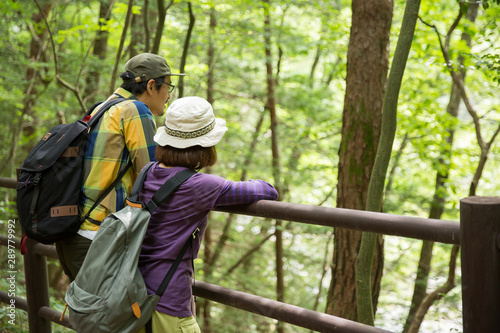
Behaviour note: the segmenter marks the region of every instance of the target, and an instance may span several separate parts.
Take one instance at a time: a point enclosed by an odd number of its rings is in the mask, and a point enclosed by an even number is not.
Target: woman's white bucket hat
[[[184,97],[176,100],[167,108],[165,119],[165,125],[158,128],[153,140],[161,146],[170,146],[176,148],[182,149],[198,145],[204,147],[210,147],[215,145],[220,141],[227,129],[225,120],[215,117],[211,104],[206,100],[200,97],[191,96],[193,97]]]

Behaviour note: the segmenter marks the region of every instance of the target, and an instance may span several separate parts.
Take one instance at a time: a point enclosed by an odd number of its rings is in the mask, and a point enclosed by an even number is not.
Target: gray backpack
[[[146,177],[147,172],[153,163],[149,163],[141,172],[134,185],[130,196],[127,200],[128,206],[104,219],[91,245],[81,268],[75,279],[70,285],[65,297],[69,310],[70,323],[78,333],[126,332],[135,333],[148,323],[157,304],[187,249],[199,230],[199,226],[186,243],[155,294],[148,295],[143,278],[138,268],[138,261],[144,236],[146,232],[151,215],[160,204],[186,180],[196,172],[189,169],[181,171],[168,180],[154,195],[150,202],[146,204],[139,201],[139,191]]]

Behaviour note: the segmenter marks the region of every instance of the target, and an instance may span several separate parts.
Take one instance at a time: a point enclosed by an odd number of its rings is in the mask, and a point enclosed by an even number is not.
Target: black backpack
[[[105,102],[96,114],[90,117],[91,112],[99,103],[92,106],[87,112],[85,118],[70,124],[63,124],[53,127],[37,144],[29,153],[20,168],[17,187],[17,208],[20,222],[24,235],[45,244],[50,244],[75,234],[84,220],[98,204],[119,182],[130,166],[130,162],[120,173],[114,183],[102,194],[87,215],[80,219],[79,204],[81,197],[81,189],[83,182],[83,167],[85,155],[85,147],[90,131],[98,122],[101,117],[110,107],[125,100],[125,98],[121,97]]]

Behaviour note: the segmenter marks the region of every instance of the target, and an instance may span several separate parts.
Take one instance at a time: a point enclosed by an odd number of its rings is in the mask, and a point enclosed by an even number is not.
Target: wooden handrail
[[[294,325],[323,332],[348,333],[390,333],[390,331],[365,325],[352,321],[288,304],[202,282],[197,280],[192,287],[194,295],[250,312],[256,313],[261,315]],[[42,244],[28,239],[28,252],[25,256],[25,266],[27,287],[27,297],[30,301],[20,298],[16,298],[16,304],[21,305],[17,308],[28,311],[30,329],[30,333],[51,333],[50,321],[66,327],[71,328],[68,315],[64,315],[63,320],[60,322],[61,313],[49,307],[48,298],[48,284],[45,257],[58,258],[55,246]],[[0,291],[0,302],[9,303],[10,299],[7,293]],[[0,234],[0,245],[7,245],[8,237]],[[37,274],[35,275],[31,265],[37,266]],[[16,239],[18,250],[20,241]]]
[[[462,245],[462,296],[464,319],[464,333],[471,333],[480,330],[485,332],[500,327],[500,300],[497,296],[500,292],[500,220],[500,197],[472,197],[461,200],[461,224],[447,221],[400,216],[362,211],[267,201],[260,201],[250,205],[218,208],[223,212],[278,219],[334,227],[339,227],[391,235]],[[248,311],[260,314],[306,328],[323,330],[342,333],[388,332],[379,329],[283,303],[197,281],[194,287],[194,293],[199,296]],[[31,332],[42,333],[51,332],[50,321],[54,321],[59,313],[49,307],[48,286],[45,256],[58,258],[54,246],[45,245],[32,241],[27,241],[29,253],[25,257],[25,271],[28,301],[21,299],[15,299],[20,308],[27,308]],[[0,187],[15,188],[16,182],[11,179],[0,177]],[[4,292],[0,292],[0,301],[7,302],[11,299]],[[10,240],[5,236],[0,235],[0,244],[6,246]],[[70,326],[66,315],[62,323],[66,328]],[[15,248],[19,249],[19,240],[15,240]]]
[[[340,208],[324,207],[275,201],[262,200],[249,205],[230,206],[218,207],[215,211],[290,221],[332,227],[339,227],[382,234],[419,239],[451,244],[460,244],[460,226],[458,222],[397,215]],[[8,184],[14,188],[16,183],[13,179],[0,177],[0,187]]]

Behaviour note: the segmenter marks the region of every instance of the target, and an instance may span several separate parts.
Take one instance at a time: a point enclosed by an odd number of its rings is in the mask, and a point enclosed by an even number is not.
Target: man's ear
[[[155,80],[154,79],[150,79],[147,84],[147,89],[148,93],[152,94],[151,93],[153,92],[155,84]]]

